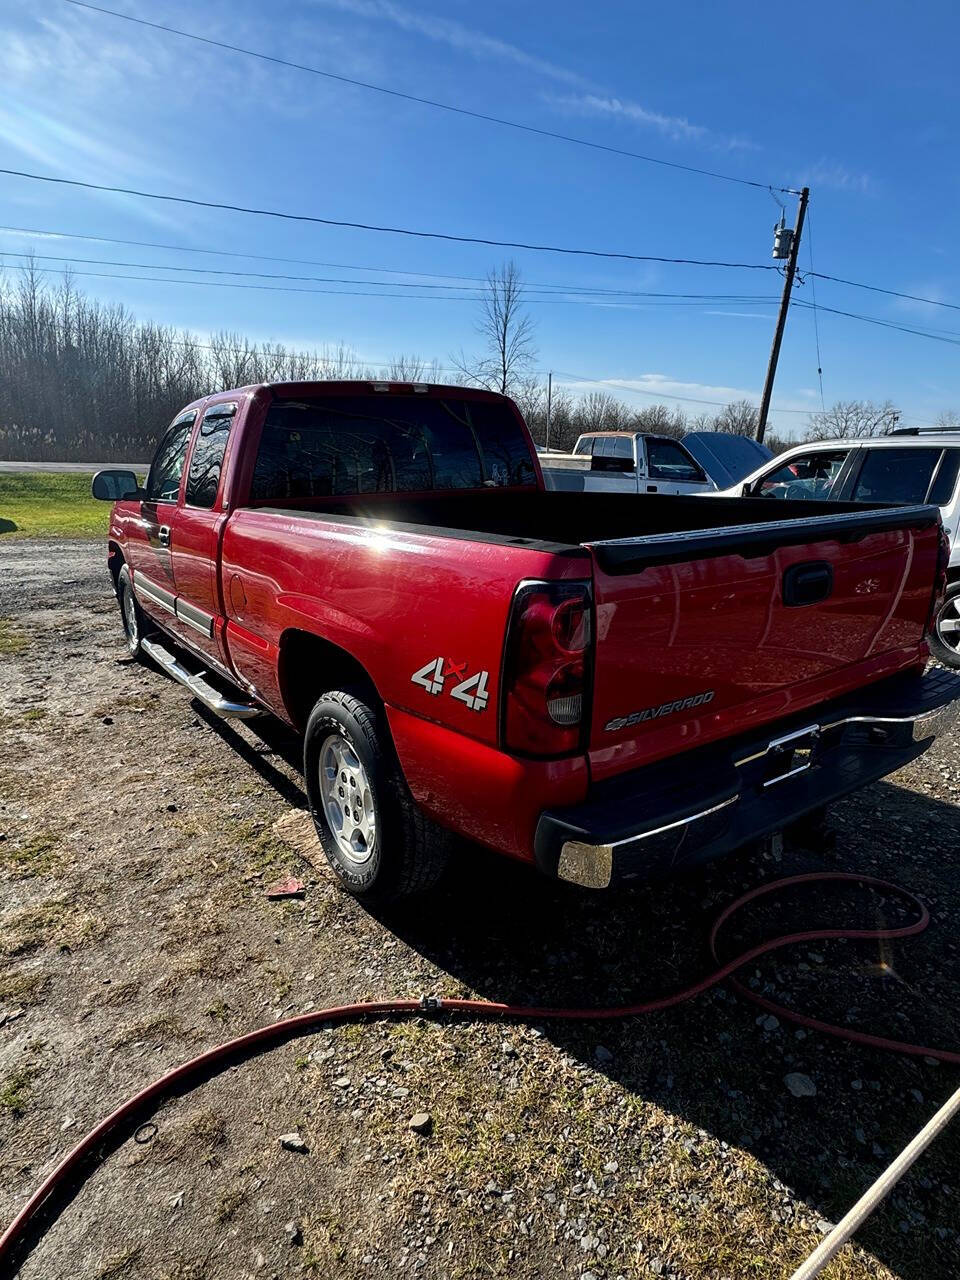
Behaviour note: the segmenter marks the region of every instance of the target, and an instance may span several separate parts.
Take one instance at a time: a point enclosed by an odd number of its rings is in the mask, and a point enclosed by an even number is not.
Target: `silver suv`
[[[754,496],[768,499],[857,501],[936,504],[941,508],[943,524],[950,542],[949,580],[946,596],[929,643],[935,656],[948,665],[960,667],[960,465],[960,433],[909,429],[877,439],[814,442],[796,446],[778,455],[731,488],[707,496]]]

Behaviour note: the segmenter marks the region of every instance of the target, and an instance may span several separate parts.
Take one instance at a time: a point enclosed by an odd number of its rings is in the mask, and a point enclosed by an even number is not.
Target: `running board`
[[[177,681],[183,685],[210,710],[223,718],[249,719],[259,715],[261,710],[252,703],[231,700],[214,689],[200,673],[191,673],[164,647],[155,641],[144,638],[141,642],[141,647],[153,661]]]

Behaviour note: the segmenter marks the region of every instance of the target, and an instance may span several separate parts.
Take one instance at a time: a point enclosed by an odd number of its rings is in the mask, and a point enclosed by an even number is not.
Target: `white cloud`
[[[572,375],[565,376],[561,384],[578,393],[594,390],[601,386],[613,394],[634,391],[654,398],[702,401],[725,404],[744,399],[754,404],[759,404],[760,388],[739,387],[722,384],[706,384],[678,379],[661,373],[649,372],[634,377],[610,378],[599,380],[578,380]],[[810,406],[801,400],[788,396],[776,397],[771,413],[775,417],[777,411],[790,411],[791,420],[798,415],[791,411],[811,412]]]
[[[586,94],[547,98],[552,104],[569,113],[588,116],[614,116],[651,128],[673,139],[686,140],[704,140],[710,132],[705,127],[691,124],[686,118],[666,115],[646,108],[635,102],[615,97],[602,96],[597,94]]]
[[[315,0],[320,4],[370,20],[390,23],[403,30],[417,34],[477,58],[508,62],[562,83],[581,88],[590,87],[587,79],[574,71],[551,62],[508,42],[473,29],[453,19],[415,11],[387,0]]]
[[[862,194],[869,194],[875,190],[875,181],[868,173],[853,169],[839,162],[821,158],[807,172],[806,183],[812,187],[825,187]]]

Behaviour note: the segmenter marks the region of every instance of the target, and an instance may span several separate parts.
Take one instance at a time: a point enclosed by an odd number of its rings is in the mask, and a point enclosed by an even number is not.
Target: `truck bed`
[[[572,576],[590,580],[596,627],[589,748],[591,775],[598,779],[764,723],[923,663],[926,653],[923,641],[937,561],[938,515],[936,508],[876,506],[832,502],[669,497],[500,491],[406,497],[393,495],[316,499],[272,511],[307,536],[310,527],[392,532],[409,547],[422,542],[483,543],[528,553],[518,566],[522,576]],[[398,587],[422,593],[417,560],[400,558]],[[450,564],[468,564],[473,557],[466,547],[450,551]],[[466,566],[464,583],[446,590],[476,592]],[[812,593],[794,595],[795,585],[812,580]],[[531,575],[532,552],[541,569]]]
[[[937,523],[937,509],[804,500],[760,503],[753,499],[729,498],[711,500],[708,507],[700,497],[645,495],[642,501],[632,494],[574,494],[546,491],[500,491],[407,496],[386,493],[343,498],[315,498],[263,509],[355,520],[371,524],[398,523],[439,536],[477,538],[554,551],[606,544],[650,542],[649,563],[664,563],[693,554],[694,541],[686,536],[696,532],[705,535],[695,541],[698,550],[727,531],[738,531],[735,540],[721,536],[722,546],[753,538],[755,545],[789,542],[793,524],[798,537],[809,538],[811,525],[794,522],[823,522],[823,528],[847,539],[870,529],[913,527]],[[599,556],[608,566],[631,563],[629,557],[611,546]],[[666,547],[670,535],[684,535],[673,548]],[[771,526],[768,538],[751,532]]]

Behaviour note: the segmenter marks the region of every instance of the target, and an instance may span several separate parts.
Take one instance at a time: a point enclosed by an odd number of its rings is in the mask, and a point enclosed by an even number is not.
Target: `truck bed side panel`
[[[274,710],[284,713],[283,691],[278,687],[276,655],[285,631],[307,631],[341,647],[364,666],[386,705],[438,722],[471,738],[496,746],[500,668],[507,617],[515,585],[524,578],[590,575],[590,559],[586,552],[560,556],[525,548],[440,537],[383,526],[339,523],[333,515],[240,510],[231,514],[224,537],[222,557],[223,590],[228,616],[228,641],[236,670]]]

